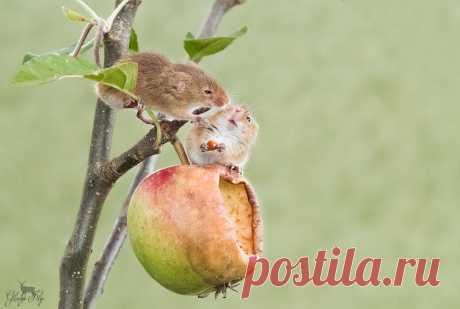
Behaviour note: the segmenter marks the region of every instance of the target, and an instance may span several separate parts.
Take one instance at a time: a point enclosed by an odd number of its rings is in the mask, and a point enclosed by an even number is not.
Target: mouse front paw
[[[224,143],[220,143],[216,146],[216,150],[219,152],[223,152],[226,148],[226,147]]]
[[[145,106],[142,100],[140,98],[138,101],[137,99],[137,104],[136,106],[137,112],[136,114],[137,118],[146,124],[156,126],[156,124],[152,119],[147,117],[144,115],[145,107]]]
[[[138,108],[139,102],[139,101],[133,98],[130,98],[124,103],[123,108]]]
[[[225,144],[216,142],[215,140],[210,140],[206,142],[208,143],[202,143],[200,146],[200,148],[202,152],[209,151],[217,151],[221,152],[225,150]]]
[[[201,145],[200,143],[200,148],[201,152],[207,152],[209,150],[207,144],[208,143],[202,143]]]
[[[242,175],[242,170],[239,166],[233,165],[228,165],[226,166],[230,172],[236,173]]]

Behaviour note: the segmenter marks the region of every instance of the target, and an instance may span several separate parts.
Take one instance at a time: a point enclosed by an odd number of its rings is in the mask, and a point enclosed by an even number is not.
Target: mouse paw
[[[151,119],[147,117],[144,115],[145,107],[142,101],[142,100],[139,99],[137,102],[136,109],[137,107],[137,115],[136,113],[137,118],[146,124],[155,126],[155,122]]]
[[[224,143],[220,143],[216,146],[216,150],[219,152],[223,152],[226,148],[226,147]]]
[[[217,151],[221,152],[225,150],[225,144],[223,143],[218,143],[214,140],[210,140],[206,142],[208,143],[203,143],[200,145],[200,149],[202,152],[211,151]]]
[[[227,165],[226,167],[228,168],[230,172],[236,173],[242,175],[242,170],[239,166],[233,165]]]
[[[209,151],[207,143],[202,143],[200,146],[200,148],[201,152],[205,152]]]
[[[138,107],[139,103],[136,99],[132,98],[130,98],[124,103],[123,108],[136,108]]]

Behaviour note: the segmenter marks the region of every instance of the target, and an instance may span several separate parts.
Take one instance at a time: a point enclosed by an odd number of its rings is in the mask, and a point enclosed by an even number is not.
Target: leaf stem
[[[71,56],[76,57],[78,56],[84,43],[90,32],[94,26],[94,24],[90,23],[88,23],[83,30],[83,31],[78,42],[77,43],[74,50],[72,51]]]
[[[150,117],[154,124],[156,128],[156,137],[155,148],[157,148],[158,147],[160,142],[161,142],[162,137],[161,126],[156,115],[155,114],[152,109],[148,108],[146,108],[146,111]]]
[[[82,0],[75,0],[76,2],[80,4],[80,5],[86,12],[90,14],[93,19],[97,21],[98,20],[102,19],[91,7]]]
[[[190,165],[191,163],[189,159],[186,151],[182,143],[179,138],[175,135],[171,137],[170,138],[170,143],[173,145],[174,149],[180,160],[182,165]]]

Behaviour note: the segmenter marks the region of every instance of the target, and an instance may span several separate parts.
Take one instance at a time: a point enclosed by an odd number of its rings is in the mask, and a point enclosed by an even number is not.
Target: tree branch
[[[225,14],[231,9],[236,6],[242,4],[246,2],[246,0],[216,0],[213,5],[209,14],[202,26],[198,36],[200,38],[211,37],[217,32],[217,28]]]
[[[158,153],[157,149],[153,149],[154,142],[150,139],[155,136],[155,132],[150,131],[138,144],[104,167],[107,179],[117,179],[124,170],[134,164],[145,156],[148,158],[140,167],[134,180],[130,188],[128,195],[123,204],[118,218],[110,235],[104,247],[102,254],[96,263],[89,283],[85,293],[84,308],[87,309],[94,308],[97,298],[103,291],[104,285],[115,261],[124,243],[127,233],[127,209],[129,202],[134,190],[143,178],[154,170],[154,164],[153,160],[150,156]],[[237,5],[244,3],[246,0],[216,0],[213,5],[209,14],[199,32],[199,37],[206,37],[214,35],[220,22],[227,11]],[[175,137],[175,133],[171,129],[168,134],[167,138]],[[177,131],[183,124],[178,123]],[[144,148],[145,145],[150,145],[150,147]],[[149,153],[145,153],[146,149]],[[162,140],[162,143],[167,141]]]
[[[60,265],[60,290],[59,309],[66,309],[81,308],[83,301],[82,297],[88,260],[92,249],[92,245],[98,221],[102,206],[112,186],[106,182],[95,172],[99,166],[108,160],[111,148],[114,119],[114,111],[98,99],[96,106],[86,178],[81,202],[75,225]],[[113,29],[104,37],[105,49],[104,67],[108,67],[114,64],[127,49],[131,27],[137,8],[140,4],[141,0],[131,0],[129,4],[123,8],[115,21]]]
[[[83,308],[86,309],[91,309],[95,307],[97,296],[103,293],[103,289],[109,273],[122,247],[127,235],[127,231],[126,227],[127,223],[127,213],[128,207],[131,197],[141,180],[153,171],[156,161],[156,157],[152,156],[146,159],[139,167],[139,169],[131,185],[127,196],[122,206],[120,214],[116,221],[111,234],[106,242],[103,253],[95,264],[94,269],[86,290]]]
[[[99,167],[98,172],[100,178],[104,180],[107,184],[112,185],[124,174],[132,168],[143,161],[147,158],[153,155],[158,154],[162,145],[170,141],[181,127],[187,122],[185,121],[165,121],[160,122],[162,134],[162,139],[158,146],[155,146],[156,138],[156,128],[153,128],[139,141],[135,145],[125,152],[109,161]]]

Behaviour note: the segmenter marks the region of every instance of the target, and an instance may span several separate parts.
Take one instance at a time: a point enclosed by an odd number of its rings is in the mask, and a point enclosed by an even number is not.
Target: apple
[[[259,205],[253,189],[246,179],[222,166],[214,165],[203,166],[187,165],[179,165],[160,170],[146,177],[139,185],[132,197],[128,211],[128,231],[131,244],[136,256],[145,269],[156,281],[169,290],[181,294],[202,296],[214,291],[224,293],[226,288],[243,279],[250,256],[262,254],[262,222]]]

